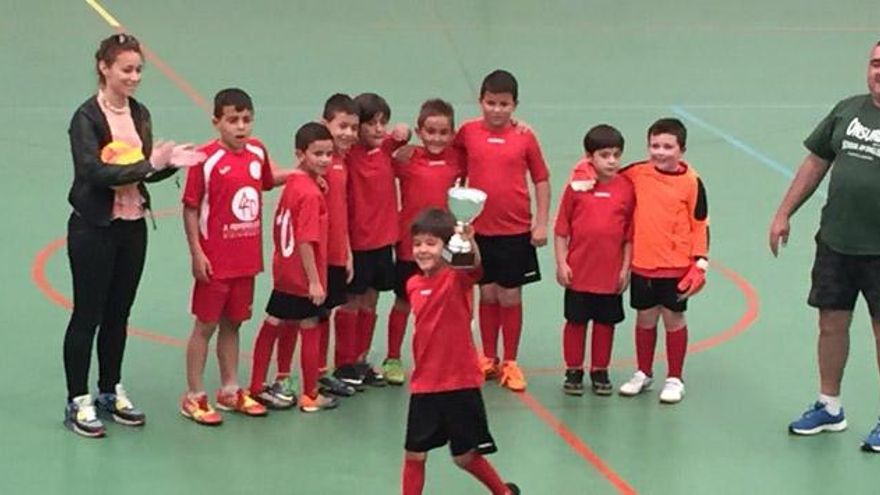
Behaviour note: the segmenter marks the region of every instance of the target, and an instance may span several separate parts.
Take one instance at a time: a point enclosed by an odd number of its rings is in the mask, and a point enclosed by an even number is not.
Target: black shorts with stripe
[[[449,443],[451,454],[457,456],[473,451],[482,454],[490,454],[496,452],[497,448],[489,430],[487,417],[480,390],[476,388],[434,393],[413,393],[410,400],[406,431],[405,450],[412,452],[424,453]]]

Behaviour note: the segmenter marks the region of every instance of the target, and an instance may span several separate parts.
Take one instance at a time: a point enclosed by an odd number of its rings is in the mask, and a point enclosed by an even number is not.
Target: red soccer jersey
[[[511,126],[499,131],[492,130],[485,126],[482,119],[468,122],[461,126],[455,138],[455,146],[464,154],[469,186],[481,189],[487,193],[488,197],[482,213],[474,223],[475,232],[482,235],[510,235],[530,232],[532,219],[530,197],[526,177],[527,173],[535,184],[549,179],[549,172],[536,137],[532,132],[522,132]]]
[[[297,172],[289,176],[276,209],[273,232],[274,247],[273,262],[274,289],[300,297],[308,297],[309,282],[298,249],[301,243],[312,243],[320,281],[326,291],[327,264],[328,214],[324,194],[314,179],[305,173]]]
[[[599,294],[617,294],[620,271],[623,267],[623,247],[625,242],[633,240],[633,215],[636,200],[633,186],[627,178],[618,175],[605,184],[597,182],[590,191],[579,191],[579,185],[570,183],[566,186],[561,199],[554,230],[556,235],[569,238],[567,262],[573,273],[570,288],[575,291]],[[575,167],[592,165],[582,162]]]
[[[248,140],[244,148],[236,152],[226,149],[218,139],[203,145],[198,149],[206,154],[206,160],[188,170],[182,201],[187,208],[199,209],[199,242],[212,266],[214,279],[224,279],[255,275],[263,270],[261,217],[262,211],[262,191],[273,188],[273,179],[267,151],[259,140],[253,138]]]
[[[478,355],[473,340],[471,327],[472,317],[472,293],[474,285],[482,275],[482,270],[459,270],[446,266],[431,276],[420,274],[412,276],[407,283],[407,292],[415,318],[415,328],[413,336],[413,353],[414,367],[410,387],[412,393],[431,393],[481,387],[484,379],[479,367]]]
[[[450,147],[439,154],[432,154],[422,147],[414,148],[413,155],[407,163],[395,164],[395,172],[400,182],[401,200],[401,208],[399,216],[400,241],[397,245],[397,259],[412,261],[412,240],[410,230],[412,221],[426,208],[435,208],[448,209],[447,193],[457,178],[463,175],[457,152]]]
[[[328,169],[325,177],[328,185],[325,195],[328,212],[328,223],[329,221],[327,256],[328,265],[345,267],[348,257],[349,234],[348,229],[347,191],[348,174],[342,158],[334,154],[332,163]]]
[[[405,143],[396,141],[388,136],[380,147],[367,150],[362,144],[356,144],[349,152],[345,159],[349,174],[348,195],[349,230],[351,249],[361,251],[376,249],[396,243],[398,239],[397,196],[392,158],[393,152]]]

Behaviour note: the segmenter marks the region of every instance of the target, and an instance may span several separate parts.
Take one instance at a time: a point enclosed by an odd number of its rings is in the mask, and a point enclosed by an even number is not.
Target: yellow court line
[[[121,25],[114,17],[95,0],[85,0],[86,3],[91,7],[111,26],[118,29]]]

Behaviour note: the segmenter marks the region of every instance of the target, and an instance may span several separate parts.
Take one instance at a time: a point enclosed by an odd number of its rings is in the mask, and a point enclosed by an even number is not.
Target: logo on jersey
[[[260,180],[261,178],[262,164],[258,161],[255,160],[249,163],[249,172],[252,178],[256,180]]]
[[[224,175],[228,173],[231,169],[231,167],[227,165],[219,169],[219,171],[218,171],[220,175]]]
[[[253,187],[247,186],[238,190],[233,197],[231,208],[233,213],[237,219],[243,222],[251,222],[258,218],[260,210],[260,199],[259,192]]]
[[[290,221],[291,213],[290,209],[285,209],[279,212],[275,220],[275,223],[279,233],[279,247],[283,258],[288,258],[294,253],[294,237],[293,226]]]

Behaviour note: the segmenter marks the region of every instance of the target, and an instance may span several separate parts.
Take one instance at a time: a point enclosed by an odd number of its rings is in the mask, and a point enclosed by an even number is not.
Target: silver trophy
[[[447,262],[455,268],[471,268],[475,266],[475,253],[470,241],[463,238],[460,232],[480,214],[487,199],[487,194],[480,189],[456,186],[448,190],[448,205],[450,211],[457,221],[457,231],[451,238],[444,249],[443,255]]]

